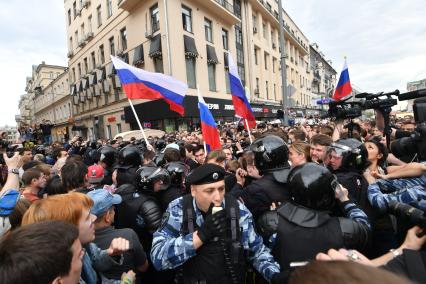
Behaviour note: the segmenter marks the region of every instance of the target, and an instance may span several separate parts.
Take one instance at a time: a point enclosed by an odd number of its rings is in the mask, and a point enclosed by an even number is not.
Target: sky
[[[350,1],[328,0],[282,0],[284,8],[306,36],[312,44],[316,42],[327,58],[332,60],[334,67],[339,74],[343,65],[343,57],[347,55],[347,61],[352,84],[362,91],[372,92],[400,90],[405,92],[407,82],[426,78],[426,19],[426,7],[423,0],[366,0]],[[67,62],[66,55],[67,51],[63,0],[0,0],[0,73],[1,92],[0,107],[0,125],[15,125],[14,116],[19,113],[18,104],[20,95],[25,94],[25,78],[31,75],[31,66],[39,64],[44,61],[48,64],[65,66]]]

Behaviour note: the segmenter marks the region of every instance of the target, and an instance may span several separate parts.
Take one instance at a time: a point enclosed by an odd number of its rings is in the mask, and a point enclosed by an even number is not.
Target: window
[[[186,65],[187,81],[188,87],[191,88],[195,89],[196,87],[196,59],[192,57],[186,57],[185,62],[186,60]]]
[[[73,39],[71,36],[69,39],[69,51],[72,51],[73,49]]]
[[[265,81],[265,85],[266,95],[266,99],[270,98],[269,97],[269,86],[268,81]]]
[[[72,24],[71,23],[71,9],[69,9],[68,12],[68,25]]]
[[[84,37],[85,33],[85,28],[84,24],[85,23],[81,24],[81,31],[82,39]]]
[[[78,35],[78,31],[75,31],[75,39],[76,45],[78,48],[79,42]]]
[[[151,22],[151,32],[153,33],[159,30],[160,28],[159,15],[159,11],[158,4],[156,4],[150,8]]]
[[[214,64],[208,64],[208,72],[209,86],[209,90],[215,92],[216,90],[216,73],[215,75],[216,68],[215,70],[216,65]]]
[[[92,15],[89,15],[88,20],[88,32],[92,32],[93,31],[92,26]]]
[[[154,60],[154,64],[155,72],[160,73],[164,73],[163,64],[163,62],[162,57],[157,57],[152,60]]]
[[[107,18],[111,17],[112,15],[112,0],[106,0],[107,10]]]
[[[122,132],[122,129],[121,124],[117,124],[116,127],[117,125],[117,134]]]
[[[99,48],[99,57],[101,64],[105,63],[104,47],[102,44]]]
[[[120,30],[120,32],[121,46],[123,51],[127,49],[127,32],[125,26],[124,28]]]
[[[96,61],[95,54],[94,50],[91,54],[91,60],[93,69],[97,68],[96,67]]]
[[[74,66],[72,69],[72,76],[73,76],[72,80],[74,83],[77,79],[76,78],[76,74]]]
[[[108,139],[112,139],[111,125],[107,125],[107,137]]]
[[[110,54],[114,56],[115,54],[115,48],[114,37],[111,37],[109,40]]]
[[[78,74],[79,78],[80,78],[82,74],[81,65],[79,62],[77,65],[78,70]]]
[[[273,58],[272,62],[273,66],[272,64],[273,73],[275,73],[275,68],[276,70],[275,66],[276,68],[276,58]]]
[[[74,20],[77,16],[76,1],[75,3],[74,1],[73,6],[73,14]]]
[[[228,50],[229,50],[229,44],[228,35],[228,31],[224,29],[222,29],[222,35],[223,49]]]
[[[83,59],[84,63],[84,70],[86,74],[89,70],[88,65],[88,61],[87,57]]]
[[[100,4],[97,8],[97,16],[98,26],[99,28],[102,24],[102,15],[101,6]]]
[[[255,94],[256,92],[259,93],[259,78],[256,78],[256,85]]]
[[[185,6],[182,6],[182,18],[183,28],[185,31],[193,33],[192,32],[192,13],[191,9]]]
[[[253,14],[252,17],[253,25],[253,29],[256,29],[257,31],[257,19],[256,15]]]
[[[266,25],[263,21],[262,26],[263,32],[263,36],[266,40],[267,36]]]
[[[274,84],[273,87],[273,96],[275,97],[273,97],[275,101],[276,99],[276,84]]]
[[[204,20],[205,36],[206,41],[213,43],[212,28],[212,23],[209,19],[205,18]]]
[[[265,70],[268,70],[268,63],[269,57],[267,53],[265,51],[264,56],[264,60]]]
[[[256,65],[258,65],[258,49],[256,48],[254,48],[254,60]]]

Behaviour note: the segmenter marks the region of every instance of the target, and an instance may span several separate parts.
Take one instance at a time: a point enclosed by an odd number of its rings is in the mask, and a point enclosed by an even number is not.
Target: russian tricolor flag
[[[151,100],[162,99],[170,105],[170,109],[178,113],[183,116],[184,112],[183,102],[188,86],[184,83],[170,76],[159,73],[150,72],[137,68],[126,63],[116,57],[110,56],[121,82],[122,88],[129,99],[147,99]]]
[[[198,92],[198,105],[200,112],[201,128],[204,141],[206,145],[207,152],[217,149],[221,149],[221,145],[220,141],[219,132],[217,126],[211,113],[202,96]]]
[[[254,128],[256,126],[256,122],[250,105],[245,95],[245,91],[238,74],[238,69],[234,62],[230,53],[228,53],[229,74],[231,91],[233,104],[234,106],[235,114],[247,120],[247,124],[248,124],[250,128]]]
[[[343,69],[340,75],[339,80],[332,98],[337,101],[341,100],[344,97],[352,93],[352,89],[349,76],[349,74],[347,64],[345,58]]]

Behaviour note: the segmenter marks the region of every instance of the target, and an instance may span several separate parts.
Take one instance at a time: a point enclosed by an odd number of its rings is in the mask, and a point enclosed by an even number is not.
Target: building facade
[[[17,129],[17,127],[7,126],[3,126],[5,127],[0,127],[0,133],[6,133],[5,136],[6,141],[10,143],[17,143],[19,135]]]
[[[148,1],[126,0],[64,0],[68,45],[70,94],[72,99],[74,131],[87,138],[112,137],[118,133],[138,127],[111,62],[110,55],[118,56],[128,63],[149,71],[162,72],[187,83],[189,88],[184,102],[185,116],[181,117],[168,109],[168,105],[161,101],[134,101],[136,110],[144,126],[169,130],[186,129],[200,121],[196,102],[197,86],[218,121],[234,120],[228,73],[228,51],[233,57],[257,118],[274,118],[278,109],[282,108],[280,66],[278,1],[235,0],[231,3],[223,0],[192,1],[188,0]],[[312,77],[309,54],[309,41],[282,8],[285,22],[285,34],[287,81],[291,86],[293,107],[312,108],[311,87]]]

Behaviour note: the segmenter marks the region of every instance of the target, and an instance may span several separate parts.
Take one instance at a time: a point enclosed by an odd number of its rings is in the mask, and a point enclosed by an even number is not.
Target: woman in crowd
[[[295,142],[289,146],[289,162],[290,160],[292,166],[298,166],[307,163],[307,162],[311,162],[310,153],[310,145],[305,142]]]

